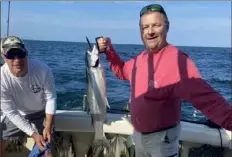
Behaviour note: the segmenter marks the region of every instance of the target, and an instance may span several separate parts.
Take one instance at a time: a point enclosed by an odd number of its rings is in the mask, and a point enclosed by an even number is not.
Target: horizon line
[[[87,45],[87,42],[81,41],[70,41],[54,40],[46,40],[42,39],[44,40],[40,39],[30,39],[22,38],[22,40],[24,40],[29,41],[29,40],[33,41],[37,41],[52,42],[63,42],[78,43],[86,43]],[[231,49],[232,47],[232,46],[230,47],[213,46],[195,46],[191,45],[193,46],[190,45],[186,46],[188,45],[183,46],[185,45],[180,46],[182,45],[177,45],[170,43],[168,44],[171,44],[177,47],[191,47],[206,48],[218,48]],[[136,43],[132,44],[133,43],[128,44],[112,43],[112,45],[132,45],[145,46],[142,44],[134,44]],[[91,43],[93,43],[92,41]]]

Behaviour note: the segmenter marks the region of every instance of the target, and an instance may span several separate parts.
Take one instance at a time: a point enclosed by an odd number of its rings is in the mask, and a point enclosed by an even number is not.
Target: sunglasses
[[[151,4],[153,5],[149,5],[142,8],[140,12],[140,17],[146,13],[147,11],[158,12],[159,12],[165,15],[166,17],[166,14],[162,6],[161,6],[157,4]]]
[[[7,53],[3,55],[8,59],[12,60],[16,58],[22,59],[26,57],[26,55],[27,55],[25,51],[17,50],[11,50]]]

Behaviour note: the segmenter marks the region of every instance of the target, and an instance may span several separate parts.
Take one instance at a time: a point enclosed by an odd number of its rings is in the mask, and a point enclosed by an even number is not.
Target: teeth
[[[148,38],[148,40],[151,40],[157,38],[155,37],[151,38]]]

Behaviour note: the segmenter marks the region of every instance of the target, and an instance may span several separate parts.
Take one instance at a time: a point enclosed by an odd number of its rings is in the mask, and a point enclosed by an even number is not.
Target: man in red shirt
[[[140,27],[141,37],[146,49],[135,57],[126,62],[120,59],[112,46],[110,38],[101,37],[98,41],[99,51],[105,51],[107,59],[114,74],[121,80],[129,80],[131,87],[131,95],[130,110],[132,123],[135,129],[134,138],[135,140],[136,156],[169,157],[178,157],[178,151],[180,132],[181,98],[191,103],[199,110],[210,120],[228,130],[232,131],[232,109],[230,105],[227,101],[208,84],[204,81],[194,63],[189,56],[174,46],[167,42],[167,35],[169,28],[169,20],[162,6],[154,4],[143,8],[140,13]]]

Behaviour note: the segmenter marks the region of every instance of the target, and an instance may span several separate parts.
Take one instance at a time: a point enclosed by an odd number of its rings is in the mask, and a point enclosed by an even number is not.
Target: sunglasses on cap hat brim
[[[155,12],[159,12],[163,14],[167,17],[165,12],[162,6],[158,4],[150,4],[152,5],[148,5],[142,8],[140,12],[140,17],[146,13],[146,12],[150,11]]]

